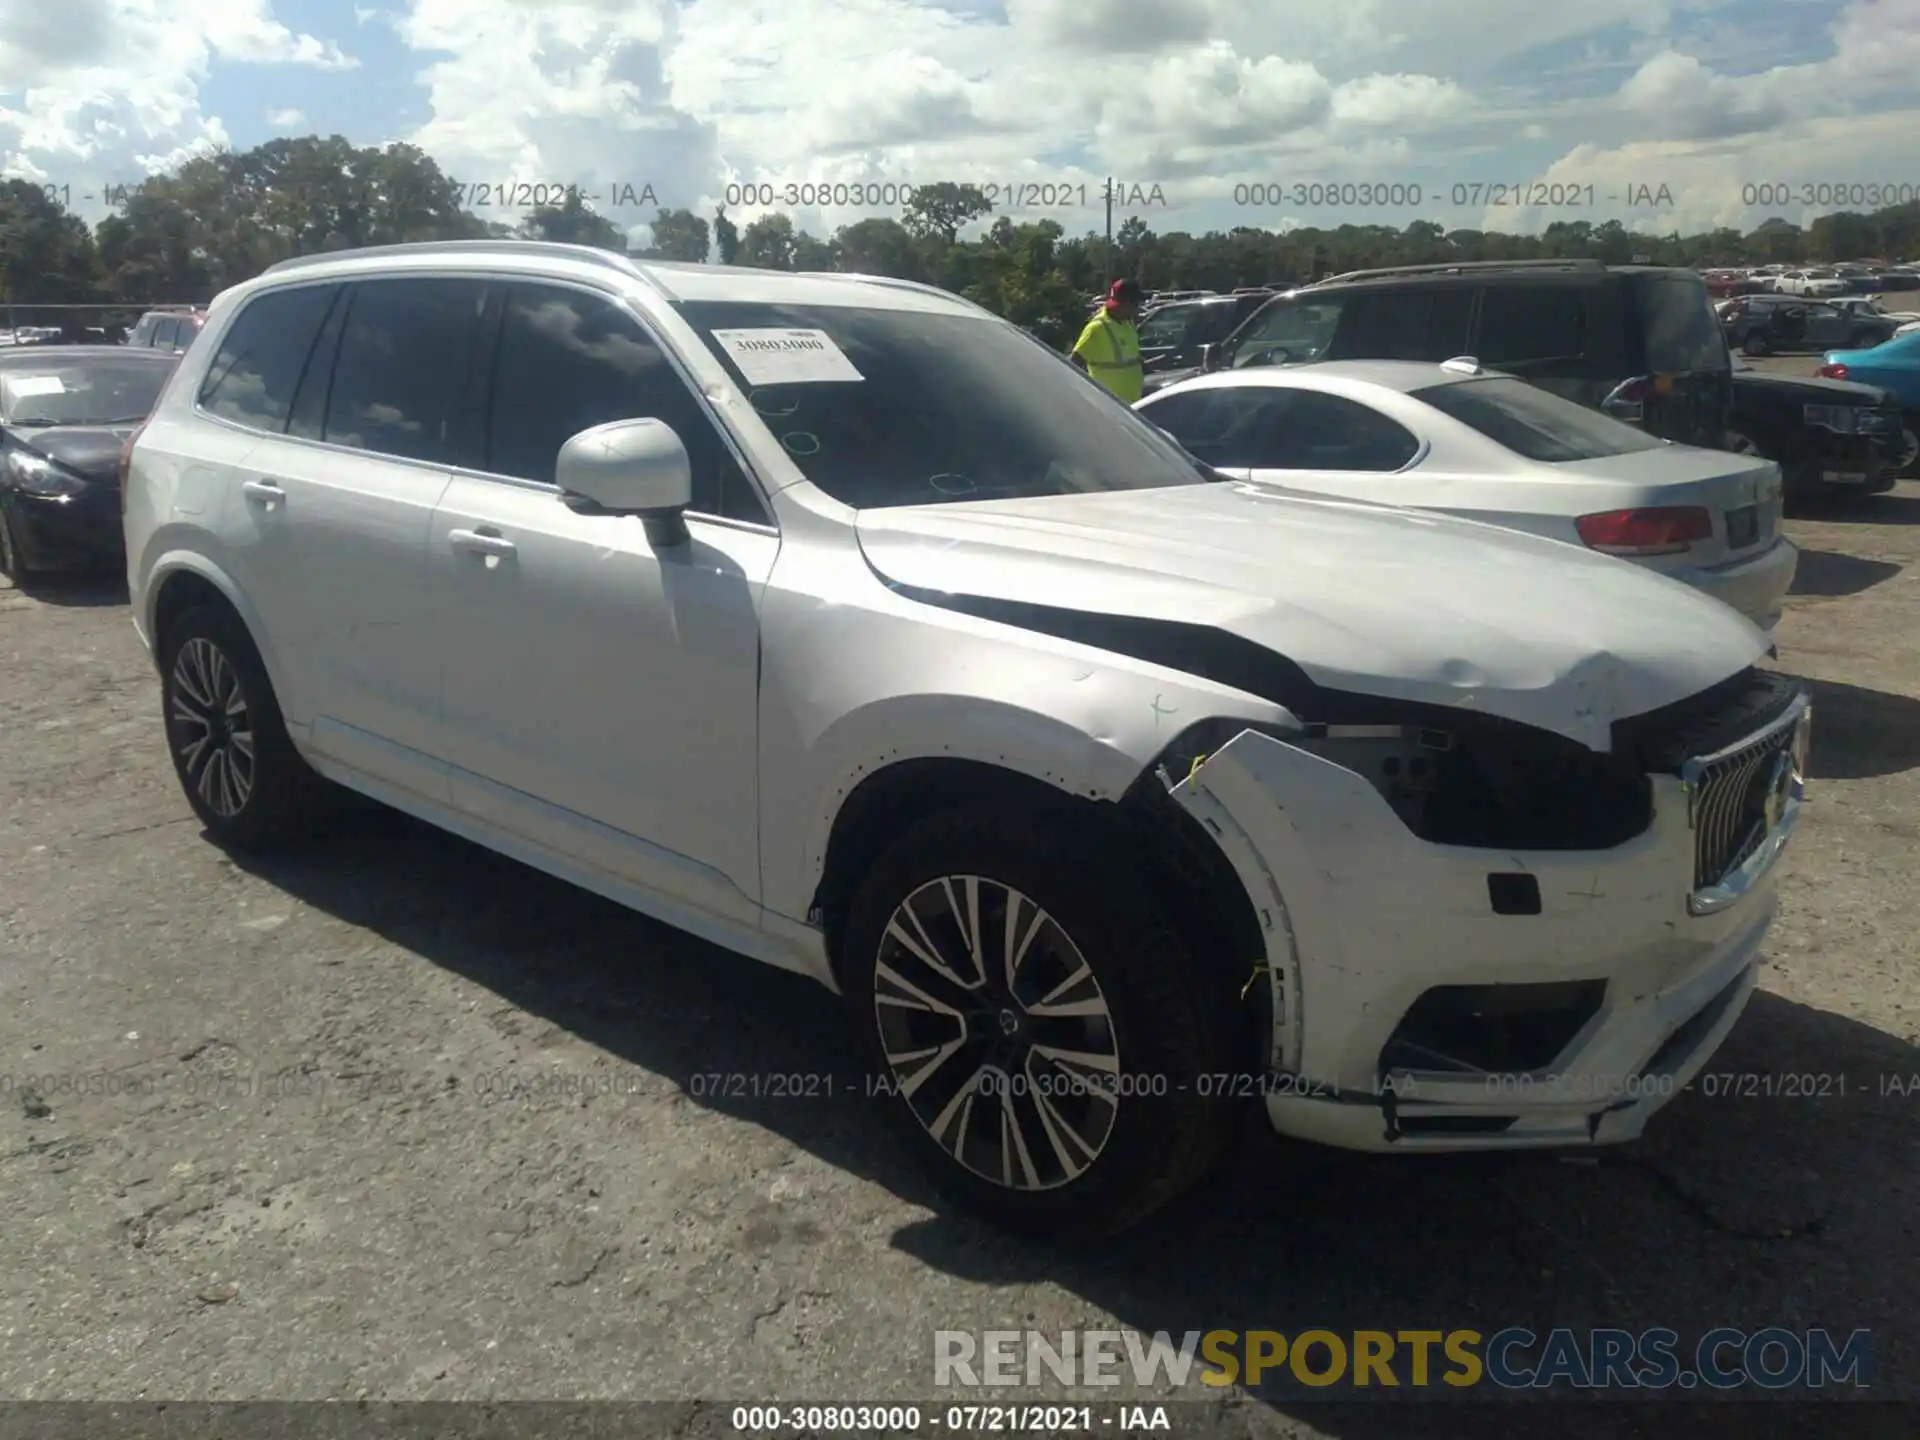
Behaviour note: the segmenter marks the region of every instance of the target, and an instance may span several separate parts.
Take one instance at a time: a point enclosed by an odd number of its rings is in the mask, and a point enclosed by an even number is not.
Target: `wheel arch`
[[[289,696],[279,659],[259,615],[229,575],[203,557],[188,551],[163,556],[154,566],[144,590],[143,612],[139,618],[157,666],[167,627],[197,603],[220,604],[234,614],[247,631],[259,653],[283,713],[288,711]]]
[[[864,876],[892,842],[921,821],[947,811],[977,805],[1005,806],[1070,833],[1079,826],[1120,847],[1137,863],[1140,877],[1180,932],[1193,959],[1221,995],[1240,1002],[1235,1049],[1250,1069],[1258,1070],[1267,1052],[1272,1013],[1268,986],[1247,984],[1261,965],[1266,943],[1257,911],[1227,856],[1192,815],[1176,803],[1151,767],[1117,798],[1083,795],[993,762],[949,756],[901,759],[868,773],[846,796],[834,814],[810,917],[822,929],[836,982],[844,988],[843,946],[848,904]]]

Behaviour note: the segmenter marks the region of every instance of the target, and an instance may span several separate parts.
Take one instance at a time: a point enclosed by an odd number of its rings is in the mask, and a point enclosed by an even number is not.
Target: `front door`
[[[751,918],[760,894],[757,800],[759,605],[780,544],[762,503],[700,402],[638,319],[613,297],[555,285],[523,285],[508,291],[476,471],[457,475],[433,519],[430,550],[444,663],[443,714],[454,804],[477,817],[605,872],[710,912]],[[572,434],[608,421],[643,417],[662,419],[680,435],[693,461],[694,495],[687,546],[656,549],[638,517],[579,513],[553,485],[556,455]]]

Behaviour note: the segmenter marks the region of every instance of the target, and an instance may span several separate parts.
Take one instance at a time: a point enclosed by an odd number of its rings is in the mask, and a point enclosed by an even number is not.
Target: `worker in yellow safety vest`
[[[1071,361],[1125,403],[1132,404],[1142,399],[1143,375],[1139,336],[1135,325],[1144,296],[1138,281],[1123,278],[1113,281],[1106,302],[1084,328],[1070,353]]]

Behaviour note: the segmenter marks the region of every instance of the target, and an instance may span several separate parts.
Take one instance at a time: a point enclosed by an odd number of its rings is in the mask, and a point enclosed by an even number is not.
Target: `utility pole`
[[[1106,282],[1109,286],[1116,277],[1113,266],[1113,180],[1111,176],[1105,179],[1104,191],[1106,220],[1105,243],[1105,260]]]

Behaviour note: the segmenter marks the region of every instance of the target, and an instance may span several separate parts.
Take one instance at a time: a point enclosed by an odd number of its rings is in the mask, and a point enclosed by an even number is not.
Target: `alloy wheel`
[[[1078,946],[1052,916],[1020,891],[985,877],[955,874],[921,885],[894,910],[882,936],[874,974],[874,1009],[880,1044],[894,1087],[921,1126],[950,1157],[979,1177],[1009,1189],[1030,1192],[1055,1189],[1077,1180],[1099,1158],[1112,1132],[1123,1090],[1115,1023],[1105,995]]]
[[[1912,471],[1916,461],[1920,459],[1920,435],[1913,427],[1908,427],[1903,432],[1900,443],[1898,457],[1894,466],[1896,474],[1906,474]]]
[[[1759,458],[1764,458],[1758,445],[1752,438],[1738,431],[1727,431],[1725,438],[1725,446],[1730,453],[1753,456]]]
[[[18,579],[18,562],[10,522],[2,506],[0,506],[0,576]]]
[[[253,791],[255,776],[255,746],[251,714],[237,670],[213,642],[197,635],[187,640],[174,661],[169,689],[169,718],[173,744],[186,780],[212,812],[226,819],[241,813]]]

